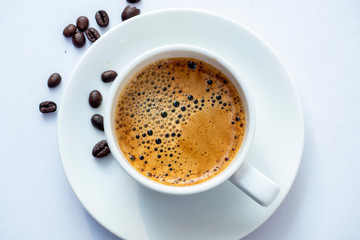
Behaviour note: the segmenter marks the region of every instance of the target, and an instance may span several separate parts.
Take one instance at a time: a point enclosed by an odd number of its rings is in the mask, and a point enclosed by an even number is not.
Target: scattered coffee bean
[[[101,130],[103,131],[104,129],[103,116],[99,114],[94,114],[91,118],[91,122],[92,124],[96,129]]]
[[[74,35],[76,31],[76,26],[74,24],[70,24],[66,26],[63,31],[63,35],[66,37],[70,37]]]
[[[89,41],[94,42],[101,37],[100,36],[100,35],[98,31],[94,28],[91,27],[87,29],[86,30],[85,32],[87,37]]]
[[[142,1],[140,0],[127,0],[127,2],[132,3],[136,3]]]
[[[80,16],[80,18],[79,16],[76,22],[77,27],[80,31],[84,31],[88,28],[89,24],[89,22],[88,18],[84,16]]]
[[[82,48],[85,44],[85,37],[83,33],[81,32],[76,32],[72,37],[72,41],[74,46],[78,48]]]
[[[93,90],[89,95],[89,102],[90,106],[94,108],[98,108],[101,104],[102,102],[102,98],[103,100],[101,93],[97,90]]]
[[[127,6],[123,11],[121,16],[123,21],[124,21],[135,16],[140,14],[140,9],[138,9],[135,7],[133,7]]]
[[[53,73],[53,75],[52,73],[48,79],[48,82],[47,83],[49,88],[53,88],[57,87],[60,83],[62,78],[61,78],[60,74],[56,73]]]
[[[104,27],[108,26],[109,22],[109,18],[107,12],[103,10],[100,10],[96,13],[95,18],[97,22],[100,27]]]
[[[102,81],[106,83],[108,83],[114,81],[117,76],[118,76],[117,72],[116,72],[112,70],[108,70],[108,71],[103,72],[101,76]]]
[[[40,102],[39,108],[40,112],[44,113],[48,113],[56,111],[57,107],[56,103],[52,101],[45,101],[41,103]]]
[[[101,158],[106,156],[111,152],[106,140],[101,140],[95,145],[92,151],[92,155],[97,158]]]

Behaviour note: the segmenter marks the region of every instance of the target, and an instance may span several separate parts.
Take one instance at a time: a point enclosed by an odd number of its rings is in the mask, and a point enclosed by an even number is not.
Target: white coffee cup
[[[147,188],[164,193],[178,195],[193,194],[202,192],[211,189],[228,180],[230,181],[262,206],[268,206],[274,201],[280,190],[278,185],[260,172],[250,164],[245,161],[246,156],[252,144],[255,130],[255,111],[251,95],[246,87],[244,82],[239,75],[234,67],[220,56],[204,48],[188,45],[176,44],[156,48],[146,52],[136,58],[125,67],[112,84],[106,105],[104,120],[104,126],[107,139],[112,154],[128,174]],[[126,84],[128,80],[136,74],[140,70],[149,64],[158,60],[173,57],[186,57],[198,59],[204,61],[218,69],[228,77],[239,92],[245,110],[246,120],[246,128],[244,138],[241,146],[236,156],[228,167],[216,176],[208,180],[198,184],[186,186],[170,186],[156,182],[146,177],[136,170],[128,161],[120,149],[115,132],[115,111],[120,92]]]

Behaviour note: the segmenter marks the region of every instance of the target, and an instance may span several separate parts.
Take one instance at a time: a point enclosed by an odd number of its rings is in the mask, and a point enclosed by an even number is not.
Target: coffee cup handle
[[[240,168],[229,180],[235,185],[239,188],[250,197],[262,206],[267,207],[271,205],[276,198],[280,190],[280,186],[267,177],[249,163],[244,162]]]

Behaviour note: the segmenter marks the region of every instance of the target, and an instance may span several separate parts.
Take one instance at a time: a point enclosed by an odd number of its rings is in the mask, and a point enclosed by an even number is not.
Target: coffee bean
[[[142,1],[140,0],[127,0],[127,2],[132,3],[136,3]]]
[[[111,152],[106,140],[101,140],[95,145],[92,151],[92,155],[97,158],[101,158],[106,156]]]
[[[104,129],[103,116],[99,114],[94,114],[91,118],[91,122],[92,124],[96,129],[101,130],[103,131]]]
[[[74,46],[78,48],[82,48],[85,44],[85,37],[83,33],[81,32],[76,32],[72,37],[72,41]]]
[[[95,90],[93,90],[89,95],[89,102],[90,106],[94,108],[98,108],[101,104],[102,102],[102,98],[103,100],[101,93],[99,91]]]
[[[140,9],[138,9],[135,7],[133,7],[127,6],[123,11],[121,16],[123,21],[124,21],[135,16],[140,14]]]
[[[87,37],[89,41],[94,42],[101,37],[100,36],[100,35],[98,31],[94,28],[91,27],[87,29],[86,30],[85,32]]]
[[[118,76],[117,72],[116,72],[112,70],[108,70],[108,71],[103,72],[101,76],[102,81],[106,83],[108,83],[114,81],[117,76]]]
[[[89,22],[88,18],[84,16],[80,16],[80,18],[79,16],[76,22],[77,27],[80,31],[84,31],[88,28],[89,24]]]
[[[100,10],[96,13],[95,18],[97,22],[100,27],[104,27],[108,26],[109,22],[109,18],[107,12],[103,10]]]
[[[76,26],[74,24],[70,24],[66,26],[63,31],[63,35],[66,37],[70,37],[74,35],[76,31]]]
[[[45,101],[41,103],[40,102],[39,108],[40,112],[44,113],[48,113],[56,111],[57,107],[56,103],[52,101]]]
[[[60,83],[62,78],[61,78],[60,74],[56,73],[53,73],[53,75],[52,73],[48,79],[48,82],[47,83],[49,88],[53,88],[57,87]]]

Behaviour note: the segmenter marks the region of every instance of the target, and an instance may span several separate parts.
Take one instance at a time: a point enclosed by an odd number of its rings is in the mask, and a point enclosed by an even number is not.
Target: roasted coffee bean
[[[57,107],[56,103],[52,101],[45,101],[41,103],[40,102],[39,108],[40,112],[44,113],[48,113],[56,111]]]
[[[130,18],[140,14],[140,9],[138,9],[135,7],[133,7],[127,6],[123,11],[121,16],[123,21],[124,21]]]
[[[127,2],[132,3],[136,3],[142,1],[140,0],[127,0]]]
[[[95,18],[97,22],[100,27],[104,27],[108,26],[109,22],[109,18],[107,12],[103,10],[100,10],[96,13]]]
[[[84,46],[86,41],[85,38],[84,34],[81,32],[76,32],[72,37],[72,41],[74,46],[78,48],[82,48]]]
[[[95,145],[92,151],[92,155],[97,158],[101,158],[106,156],[111,152],[106,140],[101,140]]]
[[[91,118],[91,122],[92,124],[96,129],[101,130],[103,131],[104,129],[103,116],[99,114],[94,114]]]
[[[52,73],[48,79],[48,82],[47,83],[49,88],[53,88],[57,87],[60,83],[62,78],[61,78],[60,74],[56,73],[53,73],[53,75]]]
[[[89,22],[88,18],[84,16],[79,16],[76,22],[76,24],[77,28],[81,31],[85,31],[88,27],[89,26]]]
[[[94,28],[90,27],[91,28],[88,28],[85,32],[88,39],[89,40],[92,42],[95,42],[99,37],[100,39],[100,35],[98,31]]]
[[[116,72],[112,70],[108,70],[108,71],[103,72],[101,76],[102,81],[106,83],[108,83],[114,81],[117,76],[118,76],[117,72]]]
[[[70,24],[66,26],[63,31],[63,35],[66,37],[70,37],[74,35],[76,31],[76,26],[74,24]]]
[[[89,95],[89,102],[90,106],[94,108],[98,108],[101,104],[102,102],[102,98],[103,100],[101,93],[99,91],[95,90],[93,90]]]

